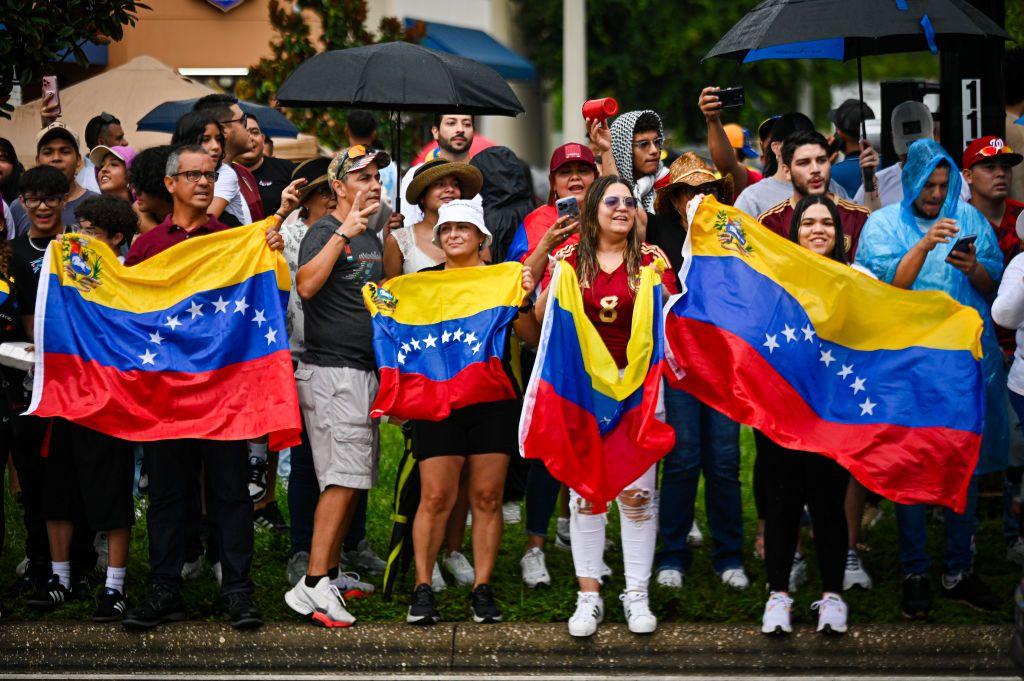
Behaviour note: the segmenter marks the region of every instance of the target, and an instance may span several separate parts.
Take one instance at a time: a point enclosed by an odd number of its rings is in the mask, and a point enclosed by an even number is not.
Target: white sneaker
[[[576,610],[567,623],[570,635],[576,637],[589,637],[595,633],[599,624],[603,621],[604,611],[604,605],[603,600],[599,593],[593,592],[578,592]]]
[[[807,562],[800,552],[796,552],[794,556],[789,579],[789,590],[791,594],[797,590],[802,586],[808,582],[808,569]]]
[[[435,562],[433,566],[431,585],[432,591],[436,593],[443,591],[448,587],[440,569],[439,565]]]
[[[453,551],[443,561],[444,568],[453,576],[457,584],[463,586],[472,586],[475,581],[475,573],[473,568],[466,557],[461,552]]]
[[[220,561],[212,564],[211,567],[211,571],[218,585],[221,585],[223,580],[223,575],[222,566]]]
[[[503,504],[502,509],[503,520],[506,525],[511,524],[518,524],[522,522],[522,510],[519,502],[508,501]]]
[[[828,594],[823,596],[821,600],[815,602],[811,605],[812,610],[818,610],[819,616],[816,632],[828,634],[844,634],[847,630],[847,619],[848,609],[841,597],[835,594]]]
[[[792,632],[791,619],[791,612],[793,600],[783,593],[779,592],[772,592],[766,604],[762,621],[762,633],[772,635]]]
[[[1007,561],[1018,565],[1024,567],[1024,538],[1018,537],[1007,545],[1006,558]]]
[[[844,573],[843,590],[847,591],[851,589],[855,586],[859,586],[866,590],[870,590],[873,585],[872,579],[864,567],[856,550],[848,550]]]
[[[546,586],[550,586],[551,582],[551,578],[546,566],[545,553],[540,547],[532,547],[523,556],[520,561],[523,581],[528,588],[536,588],[541,585]]]
[[[355,622],[355,618],[345,609],[343,600],[337,588],[331,585],[329,579],[325,576],[318,581],[315,587],[310,588],[305,585],[305,579],[299,581],[297,585],[286,593],[284,598],[288,606],[301,615],[310,617],[313,621],[327,628],[347,627]]]
[[[556,534],[555,547],[567,551],[571,551],[570,519],[568,518],[558,517],[556,523]]]
[[[656,573],[656,584],[664,587],[676,589],[681,589],[683,585],[684,575],[682,571],[669,568],[660,570]]]
[[[620,594],[620,600],[623,604],[625,618],[630,632],[638,634],[646,634],[653,633],[657,627],[657,619],[650,610],[648,592],[631,591]]]
[[[202,572],[203,560],[201,556],[194,561],[184,563],[182,569],[181,574],[183,581],[189,581],[197,579]]]
[[[360,576],[354,572],[339,572],[339,576],[329,581],[342,595],[346,599],[353,599],[373,595],[375,588],[373,584],[366,582],[360,581]]]
[[[687,536],[687,545],[691,548],[698,548],[703,545],[704,537],[696,521],[694,521]]]
[[[720,576],[722,583],[734,589],[741,590],[748,588],[749,584],[749,580],[742,567],[738,568],[734,568],[723,571]]]

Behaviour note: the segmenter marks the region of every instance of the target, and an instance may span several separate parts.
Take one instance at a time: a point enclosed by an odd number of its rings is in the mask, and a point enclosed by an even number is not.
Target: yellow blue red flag
[[[380,375],[380,386],[371,413],[375,418],[385,414],[397,418],[437,421],[446,418],[452,410],[474,404],[515,398],[517,393],[503,363],[510,327],[526,294],[522,287],[522,267],[518,262],[497,265],[422,272],[397,277],[380,286],[368,284],[363,288],[364,301],[373,318],[374,349]]]
[[[980,361],[982,322],[977,312],[940,292],[907,291],[890,286],[778,236],[738,210],[705,196],[691,217],[680,275],[683,293],[670,300],[665,325],[670,381],[736,420],[758,428],[781,445],[831,456],[867,487],[897,502],[944,504],[962,512],[966,504],[966,491],[978,458],[983,423],[984,387]]]
[[[125,267],[105,244],[80,234],[65,234],[52,242],[42,264],[35,320],[36,361],[32,404],[28,412],[40,416],[59,416],[113,436],[136,441],[184,438],[231,440],[250,439],[270,433],[272,449],[297,444],[301,425],[284,318],[284,306],[291,285],[285,261],[266,246],[263,226],[259,223],[184,241],[133,267]]]
[[[627,351],[627,365],[621,372],[591,321],[585,316],[583,298],[574,268],[560,261],[554,271],[535,365],[525,396],[518,437],[523,457],[542,460],[552,475],[601,509],[669,451],[674,443],[674,431],[657,414],[664,368],[661,275],[654,266],[643,267],[635,302]]]

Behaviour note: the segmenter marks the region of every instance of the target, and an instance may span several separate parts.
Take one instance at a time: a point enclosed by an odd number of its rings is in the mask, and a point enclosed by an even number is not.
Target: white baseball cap
[[[908,146],[913,142],[920,139],[932,139],[934,124],[931,111],[924,103],[912,100],[901,103],[894,108],[891,115],[893,146],[896,154],[901,156],[908,154]]]
[[[447,223],[470,223],[477,227],[484,236],[484,246],[490,246],[493,236],[484,223],[483,209],[476,201],[457,199],[442,205],[438,211],[438,220],[434,227],[432,241],[437,247],[441,247],[439,235],[441,226]]]

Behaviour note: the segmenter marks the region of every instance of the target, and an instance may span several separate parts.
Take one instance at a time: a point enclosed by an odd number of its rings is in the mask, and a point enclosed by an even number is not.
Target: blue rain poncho
[[[856,261],[874,273],[880,280],[891,283],[902,259],[939,218],[947,217],[956,220],[959,231],[957,238],[975,234],[978,261],[997,284],[1001,276],[1003,260],[994,231],[980,211],[959,199],[962,180],[955,163],[942,146],[931,140],[921,140],[911,144],[902,175],[903,199],[901,203],[888,205],[871,214],[860,236]],[[985,426],[980,457],[975,473],[980,474],[1004,470],[1007,465],[1009,431],[1008,424],[1005,364],[996,337],[990,312],[990,301],[971,284],[968,277],[945,261],[956,239],[947,244],[938,244],[927,256],[912,289],[944,291],[960,303],[975,308],[984,322],[982,341],[986,394]],[[913,204],[936,166],[943,161],[948,164],[950,171],[948,193],[939,215],[933,219],[925,219],[915,212]]]

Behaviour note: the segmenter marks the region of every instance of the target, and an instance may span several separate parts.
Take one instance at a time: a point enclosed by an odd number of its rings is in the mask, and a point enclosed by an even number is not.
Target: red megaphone
[[[588,100],[583,104],[582,113],[585,120],[596,120],[605,121],[608,117],[613,116],[617,113],[619,107],[617,102],[614,98],[608,97],[609,98],[594,99]]]

